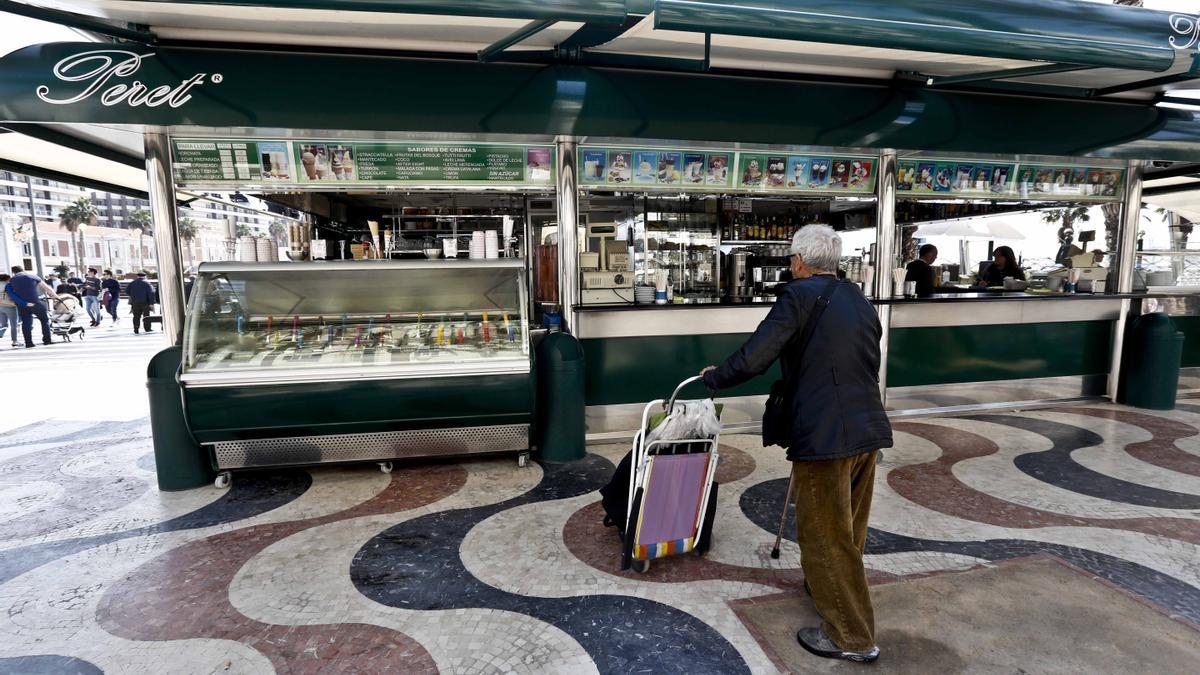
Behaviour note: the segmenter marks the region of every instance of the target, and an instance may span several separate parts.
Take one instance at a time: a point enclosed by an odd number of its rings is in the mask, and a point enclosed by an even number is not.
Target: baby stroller
[[[618,466],[612,481],[601,490],[606,511],[605,525],[616,526],[623,543],[622,570],[632,566],[638,572],[648,571],[650,560],[694,551],[703,554],[709,548],[718,486],[713,479],[719,458],[718,447],[721,407],[710,399],[676,402],[681,389],[703,378],[691,377],[679,384],[668,402],[658,399],[647,404],[630,453]]]
[[[86,332],[83,323],[84,313],[79,300],[75,296],[67,294],[61,296],[53,302],[52,313],[50,319],[50,326],[53,334],[61,337],[69,343],[74,335],[83,340]]]

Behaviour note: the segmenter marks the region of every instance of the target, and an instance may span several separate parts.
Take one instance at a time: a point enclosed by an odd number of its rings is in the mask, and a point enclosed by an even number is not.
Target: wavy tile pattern
[[[628,447],[598,446],[579,463],[517,468],[511,458],[407,465],[384,477],[371,466],[239,474],[228,492],[157,493],[147,423],[143,421],[112,423],[51,422],[12,430],[0,439],[0,672],[73,673],[208,670],[255,673],[358,672],[770,672],[777,667],[735,612],[735,605],[781,592],[800,593],[803,582],[790,512],[781,560],[767,556],[783,506],[787,467],[777,448],[763,448],[756,437],[725,437],[713,551],[656,561],[647,574],[619,570],[619,543],[613,529],[604,528],[598,492]],[[873,584],[1030,556],[1056,556],[1188,624],[1200,625],[1200,490],[1200,407],[1183,402],[1178,411],[1161,413],[1094,404],[1023,415],[1010,413],[896,422],[896,447],[883,453],[866,556]]]

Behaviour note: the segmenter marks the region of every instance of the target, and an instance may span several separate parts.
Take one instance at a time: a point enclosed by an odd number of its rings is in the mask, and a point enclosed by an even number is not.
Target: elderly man
[[[830,226],[809,225],[796,232],[791,247],[791,267],[794,277],[751,337],[721,365],[702,370],[706,385],[715,390],[731,388],[765,372],[779,358],[784,378],[773,387],[763,425],[763,443],[786,446],[796,498],[797,534],[806,586],[823,621],[821,626],[800,629],[796,636],[802,646],[815,655],[870,663],[879,657],[874,635],[874,618],[863,561],[878,449],[892,446],[892,430],[883,408],[878,384],[881,326],[874,310],[856,286],[836,279],[842,240]]]
[[[52,345],[47,306],[39,297],[43,295],[52,300],[59,298],[53,288],[34,273],[26,271],[20,266],[13,266],[12,275],[6,286],[5,291],[18,310],[22,328],[22,332],[26,349],[34,346],[32,334],[33,320],[36,317],[40,323],[43,345]]]

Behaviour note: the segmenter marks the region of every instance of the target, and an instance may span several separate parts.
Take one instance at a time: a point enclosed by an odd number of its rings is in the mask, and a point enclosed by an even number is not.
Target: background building
[[[130,214],[139,208],[149,211],[149,202],[135,197],[96,190],[8,171],[0,171],[0,264],[6,270],[17,263],[31,270],[37,266],[30,217],[31,211],[37,216],[38,246],[42,259],[40,274],[47,274],[62,265],[75,269],[75,256],[71,249],[71,234],[58,223],[62,210],[78,199],[88,198],[99,212],[94,224],[83,226],[80,257],[84,268],[94,266],[112,270],[118,274],[134,274],[139,267],[153,273],[158,268],[152,234],[148,230],[144,236],[130,227]],[[291,221],[286,209],[248,195],[205,194],[180,205],[180,219],[188,219],[194,228],[182,243],[185,264],[192,268],[204,261],[231,259],[233,250],[232,240],[239,236],[272,237],[272,221]],[[286,238],[280,235],[278,244],[286,246]]]

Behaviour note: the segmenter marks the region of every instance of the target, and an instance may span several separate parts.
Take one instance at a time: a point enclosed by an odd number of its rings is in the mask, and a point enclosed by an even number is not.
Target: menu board
[[[176,182],[180,184],[247,181],[261,181],[263,176],[257,143],[242,141],[176,140],[173,145],[174,151],[173,164]]]
[[[549,187],[554,185],[555,151],[553,146],[451,143],[419,143],[368,141],[173,139],[175,179],[178,185],[231,185],[270,183],[291,186],[322,185],[489,185]]]
[[[583,146],[578,153],[580,184],[584,186],[624,187],[690,189],[732,188],[732,166],[735,155],[734,151],[720,151],[650,148],[609,148]]]
[[[873,193],[875,188],[877,158],[864,156],[822,155],[790,155],[786,153],[757,152],[753,153],[741,152],[739,156],[737,183],[740,188],[775,192],[840,193]]]
[[[901,160],[897,166],[897,194],[915,197],[999,197],[1015,199],[1042,200],[1116,201],[1121,199],[1125,173],[1123,169],[1012,163],[943,159]]]

